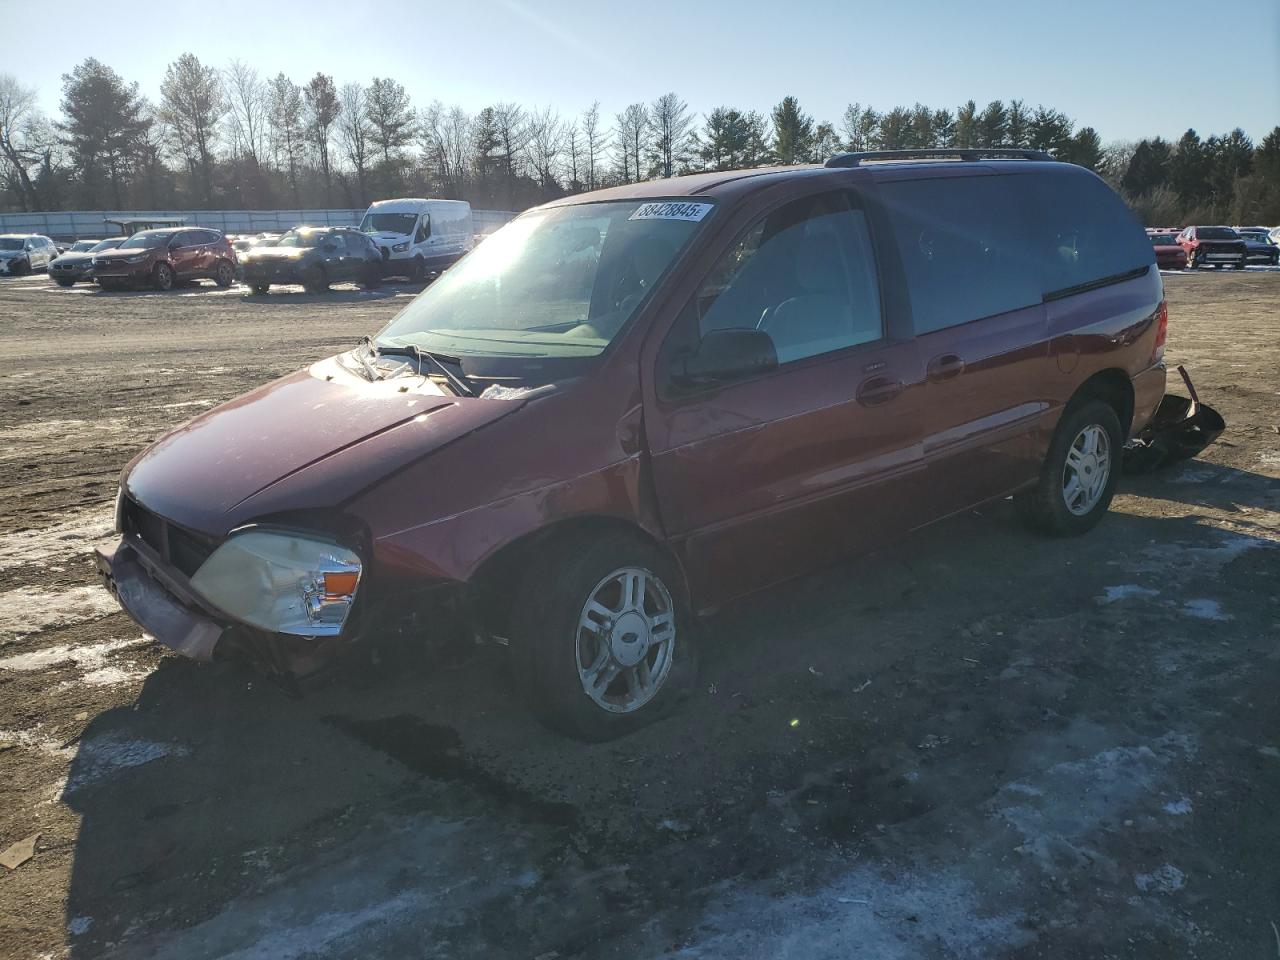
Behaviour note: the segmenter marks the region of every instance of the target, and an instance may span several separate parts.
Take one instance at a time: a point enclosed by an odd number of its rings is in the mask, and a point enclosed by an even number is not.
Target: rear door
[[[1038,426],[1050,405],[1044,393],[1052,363],[1040,280],[1042,252],[1031,242],[1030,217],[1017,174],[991,175],[988,168],[968,168],[946,175],[915,170],[886,175],[878,187],[903,265],[915,331],[926,375],[922,425],[922,453],[928,468],[929,514],[921,522],[944,516],[1020,487],[1037,475],[1043,452]]]
[[[914,343],[887,325],[871,222],[858,195],[840,190],[794,199],[759,214],[725,247],[668,334],[656,359],[656,400],[646,414],[646,428],[663,522],[683,555],[698,606],[702,609],[798,574],[877,541],[902,526],[914,505],[920,468],[917,427],[921,368]],[[670,374],[709,330],[751,326],[772,336],[780,363],[776,370],[750,379],[688,388],[673,383]]]

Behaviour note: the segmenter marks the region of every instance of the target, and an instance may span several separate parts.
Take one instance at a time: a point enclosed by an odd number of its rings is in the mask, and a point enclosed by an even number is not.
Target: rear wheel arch
[[[1132,381],[1124,371],[1117,368],[1108,368],[1094,374],[1085,380],[1072,396],[1067,406],[1068,410],[1092,399],[1101,399],[1112,405],[1120,422],[1122,438],[1127,438],[1132,424],[1135,400]]]

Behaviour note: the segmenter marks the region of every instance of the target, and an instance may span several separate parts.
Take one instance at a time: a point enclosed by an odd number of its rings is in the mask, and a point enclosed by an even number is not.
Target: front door
[[[736,596],[804,572],[880,539],[907,523],[922,473],[917,426],[922,369],[914,342],[887,333],[869,221],[855,195],[841,190],[794,200],[763,214],[729,244],[678,319],[659,352],[655,406],[646,412],[646,427],[663,524],[683,557],[697,607],[704,611]],[[777,353],[778,368],[746,380],[681,387],[669,375],[709,331],[746,326],[769,333]]]

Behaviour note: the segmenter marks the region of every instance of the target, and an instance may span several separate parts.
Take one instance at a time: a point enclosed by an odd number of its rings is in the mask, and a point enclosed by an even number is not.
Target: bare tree
[[[693,147],[691,136],[693,120],[686,103],[672,91],[654,100],[649,112],[649,123],[652,155],[658,176],[668,178],[674,175],[677,169],[688,166]],[[638,155],[638,143],[636,149]]]
[[[558,114],[549,106],[541,110],[534,110],[528,115],[526,147],[528,162],[545,195],[550,196],[560,191],[556,174],[558,161],[564,147],[564,126]]]
[[[648,142],[649,119],[647,107],[642,103],[637,103],[628,106],[624,111],[616,116],[615,137],[619,163],[619,172],[623,182],[632,182],[642,179],[641,160]]]
[[[273,151],[277,167],[283,166],[289,182],[295,206],[301,205],[298,175],[304,141],[303,114],[303,100],[300,88],[281,72],[268,83],[268,116]]]
[[[437,99],[420,114],[419,131],[425,165],[433,177],[450,196],[460,199],[467,184],[469,170],[472,165],[473,124],[469,115],[459,107],[447,108]]]
[[[337,134],[346,161],[350,164],[356,180],[358,205],[363,205],[367,198],[368,163],[370,151],[370,128],[365,116],[366,98],[363,86],[353,82],[342,86],[339,96],[341,108],[337,121]]]
[[[599,183],[597,169],[608,133],[601,129],[600,118],[599,101],[595,101],[583,114],[581,124],[584,140],[584,161],[586,177],[585,185],[587,190],[595,190]]]
[[[0,77],[0,160],[6,180],[12,183],[24,210],[35,210],[38,206],[38,197],[28,169],[40,161],[39,141],[36,136],[39,132],[41,119],[36,106],[37,90],[23,86],[13,74],[3,73]]]
[[[324,185],[324,194],[326,206],[331,202],[331,169],[329,152],[331,129],[342,108],[332,77],[318,72],[302,91],[306,107],[306,136],[314,150],[318,161]]]
[[[580,176],[580,168],[584,159],[584,141],[577,122],[564,126],[563,143],[567,159],[568,188],[570,192],[579,192],[584,188]]]
[[[267,138],[267,96],[266,87],[256,71],[241,60],[234,59],[223,75],[229,110],[229,122],[233,152],[250,160],[255,167],[260,167],[266,154]]]
[[[524,110],[515,103],[505,102],[493,106],[494,131],[498,143],[497,162],[505,180],[509,209],[515,206],[516,181],[520,171],[519,166],[520,158],[528,141],[527,119]]]
[[[228,109],[217,69],[203,65],[194,54],[185,53],[168,66],[161,88],[161,115],[172,132],[174,144],[199,179],[201,201],[209,205],[212,201],[213,172],[218,136],[218,125]]]

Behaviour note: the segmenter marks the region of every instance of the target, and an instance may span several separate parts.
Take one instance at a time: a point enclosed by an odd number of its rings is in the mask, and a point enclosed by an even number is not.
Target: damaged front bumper
[[[95,549],[95,561],[101,580],[129,616],[161,644],[183,656],[200,661],[232,659],[250,662],[255,668],[295,692],[301,681],[314,679],[336,663],[354,644],[348,636],[306,637],[267,633],[217,616],[179,579],[169,573],[126,536],[114,545]]]

